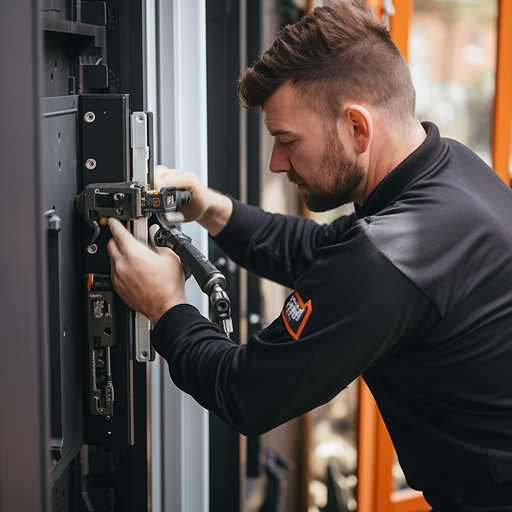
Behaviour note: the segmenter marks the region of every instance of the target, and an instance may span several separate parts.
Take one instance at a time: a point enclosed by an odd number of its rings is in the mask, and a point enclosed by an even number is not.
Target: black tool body
[[[210,296],[210,300],[218,320],[221,331],[228,335],[233,331],[231,316],[231,306],[229,298],[224,290],[226,286],[226,278],[191,242],[191,238],[186,235],[174,226],[166,228],[160,228],[154,236],[155,245],[159,247],[169,247],[179,256],[184,267],[192,275],[203,292]]]

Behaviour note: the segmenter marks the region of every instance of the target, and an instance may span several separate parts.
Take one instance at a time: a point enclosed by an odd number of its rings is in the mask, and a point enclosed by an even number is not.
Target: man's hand
[[[162,165],[157,165],[154,172],[155,189],[159,190],[163,187],[168,186],[174,186],[178,189],[187,190],[191,192],[191,202],[181,206],[179,211],[185,216],[185,221],[200,221],[204,215],[208,208],[208,198],[209,192],[206,186],[203,185],[195,174],[190,172],[182,172],[176,169],[170,169]]]
[[[115,290],[128,306],[148,317],[154,327],[163,314],[175,305],[188,303],[184,291],[184,272],[179,258],[168,248],[157,248],[154,244],[154,235],[158,227],[153,225],[150,232],[152,248],[148,248],[134,238],[119,220],[110,217],[108,224],[113,237],[109,242],[107,247],[111,262],[111,277]]]
[[[226,196],[204,186],[194,173],[184,172],[174,169],[169,169],[159,164],[155,169],[155,188],[160,189],[166,186],[174,186],[178,189],[187,190],[191,192],[191,202],[181,206],[179,210],[185,217],[185,222],[194,221],[198,221],[201,225],[207,229],[212,236],[216,236],[226,225],[231,215],[233,207],[232,201]]]

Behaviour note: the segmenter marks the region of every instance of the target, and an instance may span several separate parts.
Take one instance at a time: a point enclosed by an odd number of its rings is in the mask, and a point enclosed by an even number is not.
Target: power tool
[[[159,247],[169,247],[180,257],[187,278],[192,275],[203,292],[208,295],[221,331],[228,336],[233,330],[230,299],[225,291],[227,278],[191,243],[191,239],[174,225],[167,227],[161,215],[176,212],[182,205],[190,202],[191,196],[190,191],[178,190],[174,187],[165,187],[159,190],[151,190],[149,186],[133,182],[105,183],[90,184],[76,199],[76,210],[83,215],[94,232],[86,250],[91,254],[95,254],[97,250],[95,242],[101,232],[100,217],[113,217],[123,221],[134,220],[156,214],[161,227],[155,235],[155,244]]]

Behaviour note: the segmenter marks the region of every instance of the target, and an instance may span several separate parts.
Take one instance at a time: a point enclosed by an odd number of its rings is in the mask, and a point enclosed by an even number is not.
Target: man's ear
[[[346,107],[343,112],[342,117],[349,129],[349,135],[355,152],[361,154],[366,152],[373,136],[373,124],[371,115],[364,107],[354,104]]]

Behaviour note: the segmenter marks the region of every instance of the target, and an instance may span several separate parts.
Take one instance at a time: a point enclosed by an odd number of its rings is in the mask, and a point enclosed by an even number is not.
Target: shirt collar
[[[421,145],[394,169],[382,180],[378,184],[369,195],[362,206],[355,205],[355,210],[359,218],[376,214],[394,201],[407,186],[423,173],[430,170],[439,157],[442,152],[447,149],[447,144],[441,139],[439,131],[435,124],[425,121],[422,125],[426,132],[426,138]]]

